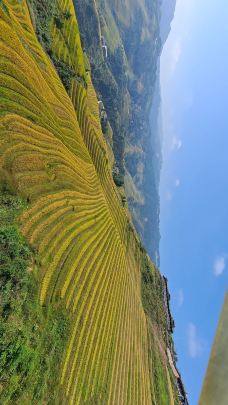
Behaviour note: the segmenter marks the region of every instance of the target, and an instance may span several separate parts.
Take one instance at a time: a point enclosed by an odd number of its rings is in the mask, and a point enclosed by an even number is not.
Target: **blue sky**
[[[168,276],[171,295],[171,305],[176,324],[175,341],[179,359],[178,364],[183,376],[191,405],[197,404],[220,312],[228,284],[228,22],[228,0],[177,0],[177,6],[171,32],[163,51],[161,63],[162,109],[164,135],[163,166],[161,184],[161,271]]]

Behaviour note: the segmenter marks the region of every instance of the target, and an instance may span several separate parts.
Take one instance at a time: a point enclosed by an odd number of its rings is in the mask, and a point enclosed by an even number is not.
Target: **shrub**
[[[121,174],[116,174],[114,173],[113,175],[113,179],[117,187],[120,187],[124,185],[124,176]]]
[[[72,16],[69,10],[66,10],[63,15],[66,20],[69,20]]]
[[[52,60],[54,65],[63,84],[67,91],[69,91],[71,87],[72,79],[76,76],[73,70],[65,63],[57,58],[53,55],[52,56]]]
[[[63,22],[59,15],[57,15],[57,17],[56,15],[54,19],[55,21],[56,27],[60,30],[62,30],[63,26]]]
[[[142,253],[141,266],[141,281],[142,279],[141,288],[142,301],[145,312],[152,322],[152,323],[156,324],[162,335],[166,330],[166,314],[163,300],[163,296],[162,279],[161,275],[157,269],[155,268],[152,269],[145,254],[146,253]]]
[[[50,35],[50,22],[53,15],[55,15],[55,18],[59,17],[58,16],[58,9],[57,5],[56,0],[30,0],[30,2],[34,12],[36,25],[36,33],[39,40],[43,46],[46,50],[50,49],[51,36]]]
[[[68,65],[56,58],[53,54],[51,46],[51,38],[50,25],[52,16],[54,15],[54,20],[57,28],[61,30],[63,27],[63,22],[57,5],[56,0],[31,0],[31,4],[34,12],[36,24],[36,33],[39,40],[41,44],[50,57],[59,75],[61,80],[67,91],[70,91],[71,83],[72,79],[75,75],[73,71]]]

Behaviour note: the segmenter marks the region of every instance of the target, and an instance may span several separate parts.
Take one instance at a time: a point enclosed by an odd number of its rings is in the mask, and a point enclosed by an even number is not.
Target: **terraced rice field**
[[[52,48],[53,52],[59,59],[63,61],[71,67],[79,76],[86,77],[83,54],[83,51],[81,47],[81,43],[79,30],[75,15],[74,7],[71,0],[58,0],[57,3],[62,15],[67,15],[68,13],[69,17],[62,19],[63,22],[59,28],[56,23],[54,17],[52,23]]]
[[[137,239],[133,232],[128,239],[129,220],[113,182],[104,139],[101,131],[97,98],[88,72],[85,87],[75,79],[72,84],[71,97],[67,94],[50,60],[37,40],[26,1],[6,0],[0,4],[0,181],[9,185],[14,191],[28,199],[28,209],[19,219],[21,231],[35,251],[40,304],[48,307],[49,302],[63,302],[68,311],[72,326],[70,337],[61,366],[60,380],[57,384],[61,404],[152,404],[152,398],[147,320],[141,303],[140,253]],[[81,76],[85,75],[80,39],[72,1],[65,0],[58,3],[62,10],[70,10],[71,16],[59,33],[53,22],[53,48],[57,56],[65,61]]]

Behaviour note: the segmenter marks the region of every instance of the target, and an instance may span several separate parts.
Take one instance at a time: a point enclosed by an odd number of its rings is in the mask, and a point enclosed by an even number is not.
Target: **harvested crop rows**
[[[39,286],[39,299],[41,304],[47,307],[50,301],[63,303],[71,320],[71,333],[61,365],[60,380],[57,386],[62,404],[130,404],[139,405],[152,403],[150,387],[150,369],[148,357],[147,324],[140,296],[140,255],[137,241],[133,233],[127,241],[129,220],[114,184],[107,156],[107,148],[101,131],[97,98],[88,73],[85,87],[75,79],[72,84],[71,99],[67,94],[49,58],[42,49],[36,38],[26,1],[6,0],[0,7],[0,178],[1,184],[6,184],[27,199],[28,207],[19,220],[20,229],[35,252],[35,271]],[[62,12],[70,11],[71,17],[66,20],[60,34],[53,22],[53,36],[56,40],[53,44],[56,55],[74,68],[77,74],[84,75],[83,54],[72,1],[67,0],[58,2]]]

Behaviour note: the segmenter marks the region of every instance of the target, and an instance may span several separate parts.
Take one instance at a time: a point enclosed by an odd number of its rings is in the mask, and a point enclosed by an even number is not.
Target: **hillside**
[[[176,5],[176,0],[162,0],[161,11],[160,33],[163,45],[167,39],[171,29],[171,23],[173,19],[175,11]]]
[[[199,405],[212,405],[218,403],[222,405],[226,405],[228,396],[227,378],[228,368],[228,355],[227,351],[228,331],[228,293],[227,291],[222,311],[220,317],[215,337],[210,356],[209,362],[204,381],[200,398]]]
[[[111,141],[112,128],[107,125],[106,132],[102,127],[98,99],[91,79],[90,62],[81,45],[81,36],[76,17],[81,9],[70,0],[1,0],[0,5],[0,183],[0,291],[1,313],[0,335],[1,351],[0,404],[154,404],[180,404],[181,379],[175,368],[175,354],[172,341],[173,322],[170,315],[167,288],[161,275],[150,260],[137,235],[128,213],[123,194],[115,185],[112,174],[112,152],[106,136]],[[91,13],[94,31],[100,27],[94,21]]]
[[[151,2],[138,0],[131,2],[100,0],[93,2],[87,0],[83,3],[79,0],[74,0],[76,7],[80,30],[82,34],[83,45],[91,63],[91,72],[93,81],[97,94],[104,104],[108,119],[112,129],[112,143],[114,156],[113,169],[113,178],[119,187],[124,184],[124,189],[133,221],[151,257],[155,260],[158,255],[160,238],[159,225],[159,176],[154,174],[160,171],[161,157],[161,151],[160,146],[151,132],[150,117],[157,77],[157,67],[161,49],[160,30],[160,0],[155,0]]]

